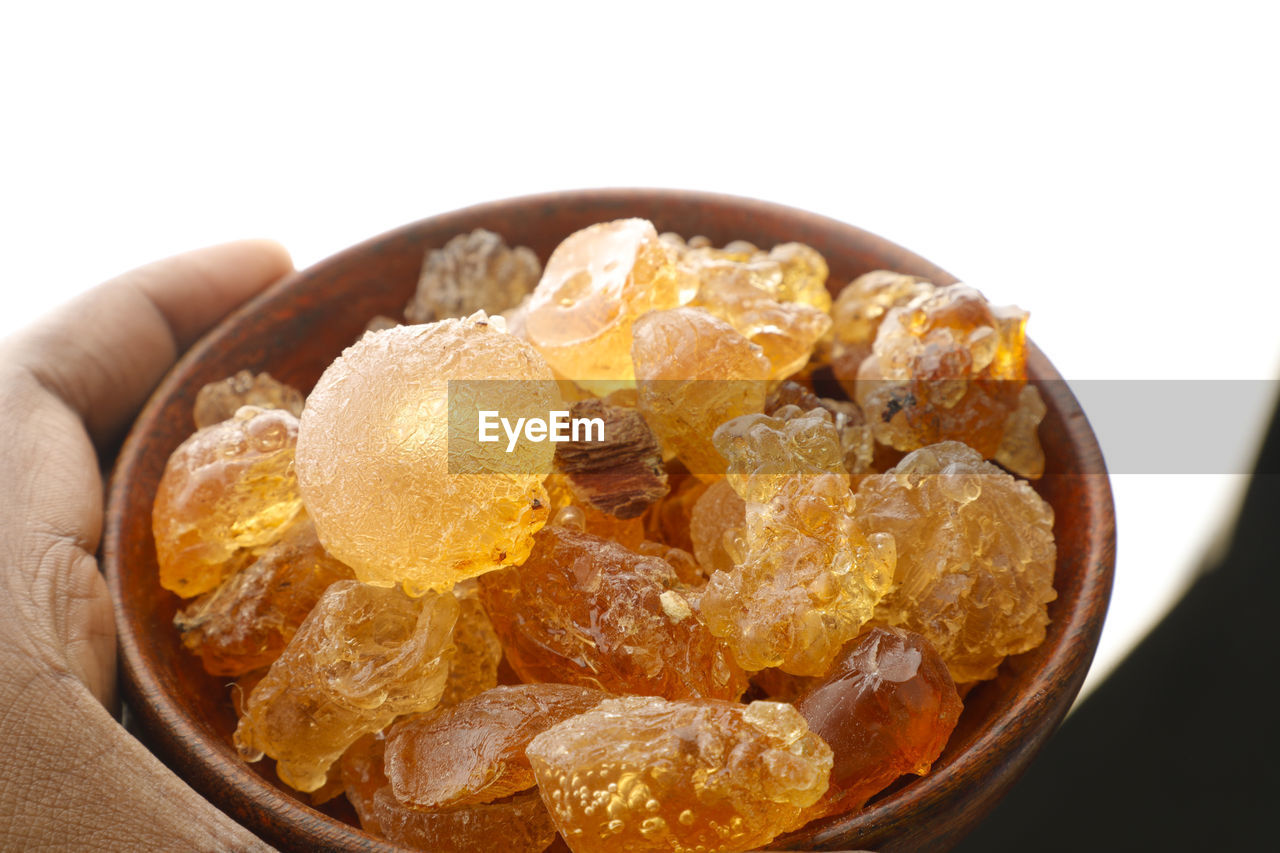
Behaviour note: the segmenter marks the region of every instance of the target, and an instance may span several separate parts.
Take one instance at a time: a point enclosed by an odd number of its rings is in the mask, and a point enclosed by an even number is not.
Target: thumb
[[[82,294],[7,343],[4,361],[29,372],[83,422],[95,444],[102,447],[121,431],[180,353],[232,309],[293,269],[288,253],[272,241],[252,240],[229,243],[189,252],[136,269]]]

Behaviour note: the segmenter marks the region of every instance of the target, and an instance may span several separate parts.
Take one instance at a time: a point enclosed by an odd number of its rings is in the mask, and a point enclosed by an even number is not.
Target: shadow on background
[[[962,853],[1038,850],[1219,850],[1276,849],[1275,811],[1280,795],[1280,422],[1277,408],[1225,558],[1196,581],[1187,595],[1100,687],[1070,717],[994,812],[956,849]]]

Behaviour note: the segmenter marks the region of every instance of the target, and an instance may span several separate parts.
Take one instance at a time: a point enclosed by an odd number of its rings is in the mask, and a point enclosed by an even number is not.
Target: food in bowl
[[[623,219],[569,235],[528,300],[501,319],[481,313],[370,333],[350,348],[316,385],[299,424],[272,432],[296,453],[294,483],[278,483],[250,460],[191,499],[231,507],[302,499],[266,542],[226,523],[201,554],[199,577],[220,580],[179,617],[197,649],[217,639],[208,627],[223,612],[229,630],[265,625],[279,655],[262,675],[262,652],[241,675],[244,713],[236,739],[247,759],[271,754],[286,782],[309,792],[344,790],[369,830],[397,841],[475,847],[469,827],[495,832],[539,814],[575,849],[749,849],[823,815],[855,809],[904,772],[927,773],[960,714],[959,690],[1043,639],[1054,564],[1051,509],[986,455],[1014,470],[1035,442],[1035,410],[1025,396],[1024,314],[993,309],[971,289],[915,281],[898,297],[870,301],[847,312],[876,335],[858,370],[876,393],[861,406],[817,393],[860,378],[843,367],[855,342],[832,317],[822,256],[796,243],[761,250],[658,234],[647,222]],[[447,714],[458,731],[491,731],[515,738],[510,750],[475,770],[521,781],[442,799],[415,795],[427,771],[411,758],[437,752],[421,735]],[[494,387],[498,410],[520,388],[516,409],[600,420],[604,435],[557,442],[530,430],[531,414],[502,419],[510,444],[460,435],[451,419],[459,407],[480,427],[479,401]],[[545,703],[511,699],[499,681],[597,690],[608,697],[550,725]],[[294,540],[353,574],[324,584],[277,581],[290,563],[270,550]],[[255,449],[247,424],[277,414],[251,406],[234,413],[217,466]],[[506,266],[527,277],[527,264],[458,264],[454,293]],[[200,479],[202,457],[178,449],[164,478]],[[171,502],[157,506],[156,525],[199,510]],[[494,702],[508,714],[494,723],[481,707]],[[875,502],[898,527],[861,511]],[[551,840],[540,831],[528,833],[528,850]],[[426,265],[438,283],[443,265],[434,254]],[[992,535],[1007,519],[1018,519],[1016,532]]]

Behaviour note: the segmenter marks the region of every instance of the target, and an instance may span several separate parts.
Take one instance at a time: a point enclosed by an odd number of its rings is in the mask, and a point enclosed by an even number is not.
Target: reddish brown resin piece
[[[673,566],[661,558],[641,555],[606,540],[562,526],[550,525],[536,536],[534,551],[522,567],[489,573],[479,578],[483,602],[503,643],[507,660],[524,681],[571,683],[612,692],[667,696],[671,698],[704,697],[735,699],[745,690],[746,679],[724,646],[690,610]]]
[[[846,649],[825,678],[813,685],[794,702],[797,709],[808,722],[811,731],[823,738],[835,754],[829,788],[821,800],[806,815],[813,818],[861,807],[868,799],[904,773],[923,775],[938,758],[958,720],[962,705],[944,661],[921,635],[908,631],[875,627],[862,635]]]

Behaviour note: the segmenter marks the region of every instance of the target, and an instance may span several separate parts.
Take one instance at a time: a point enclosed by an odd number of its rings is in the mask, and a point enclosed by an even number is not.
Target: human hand
[[[195,793],[122,728],[112,714],[116,706],[115,628],[108,592],[95,558],[103,522],[103,490],[97,455],[116,440],[177,356],[222,315],[292,269],[287,252],[270,241],[244,241],[191,252],[135,270],[85,293],[44,320],[0,344],[0,614],[0,849],[44,848],[239,850],[270,848]]]

